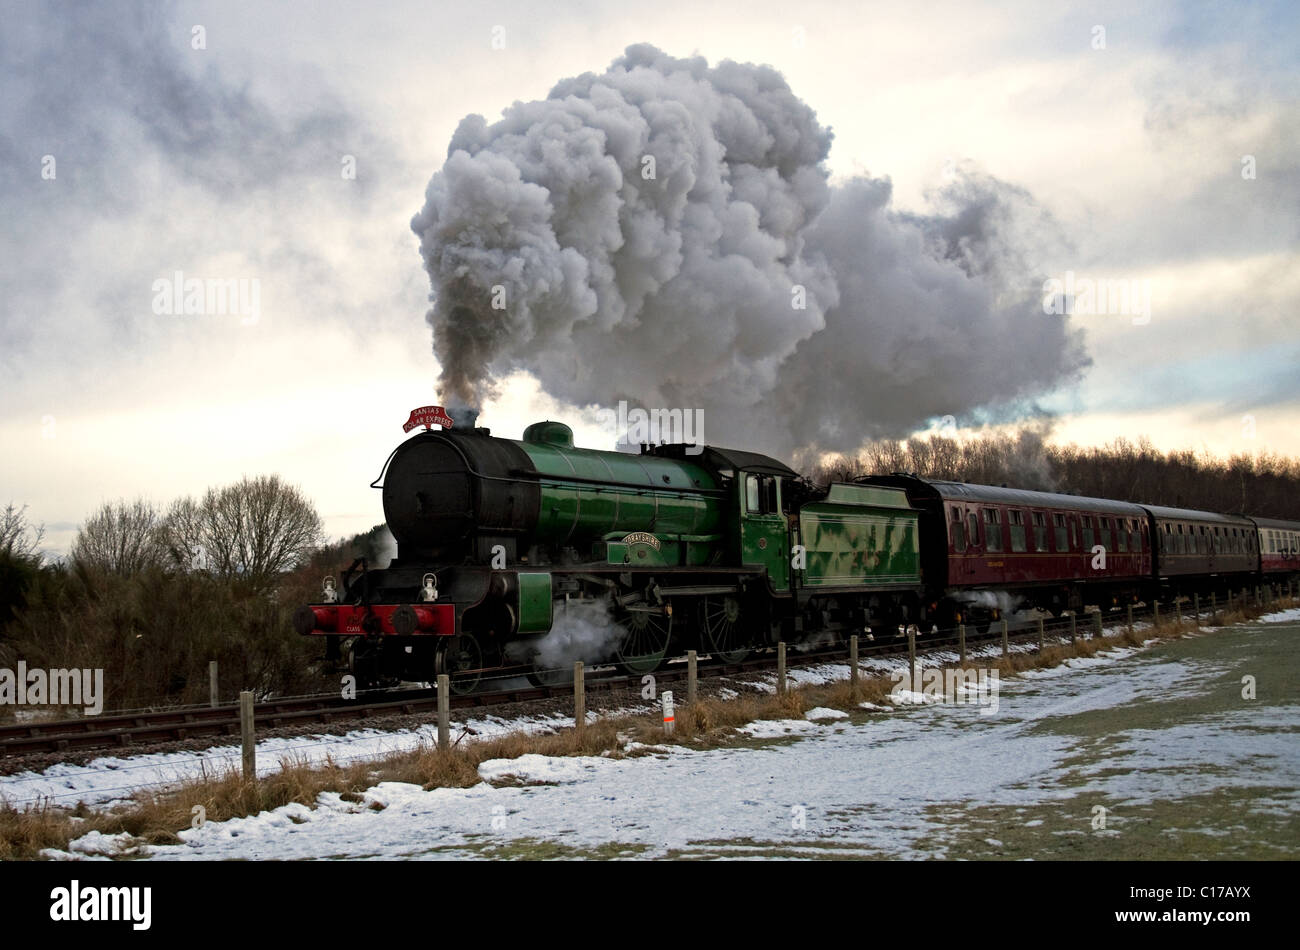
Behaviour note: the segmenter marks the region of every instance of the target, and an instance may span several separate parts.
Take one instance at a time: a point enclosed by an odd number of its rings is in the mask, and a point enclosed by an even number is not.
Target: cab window
[[[746,506],[747,512],[761,514],[779,514],[777,476],[746,474],[745,479]]]

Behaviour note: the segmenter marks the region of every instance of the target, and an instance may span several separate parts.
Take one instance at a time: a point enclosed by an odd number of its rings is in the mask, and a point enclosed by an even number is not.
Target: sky
[[[864,175],[891,183],[893,214],[927,215],[955,168],[976,168],[1024,193],[1054,226],[1025,280],[1112,280],[1150,300],[1149,314],[1075,312],[1066,317],[1087,350],[1084,370],[1033,392],[1032,410],[1058,443],[1150,438],[1159,448],[1300,455],[1300,56],[1300,11],[1291,3],[931,3],[657,3],[652,10],[620,3],[530,4],[4,3],[0,57],[0,504],[12,501],[46,526],[46,550],[65,553],[80,523],[104,501],[143,496],[159,504],[249,475],[279,473],[314,499],[330,536],[348,535],[382,521],[379,493],[369,489],[412,408],[434,402],[440,365],[430,346],[429,281],[411,223],[463,117],[477,112],[491,124],[513,103],[544,99],[559,80],[605,69],[632,44],[649,43],[670,55],[771,65],[834,135],[823,166],[832,186]],[[595,424],[594,407],[565,405],[525,371],[506,376],[479,422],[512,439],[537,418],[571,419],[580,445],[611,448],[615,435]],[[186,313],[167,290],[178,274],[227,283],[245,296],[226,312]],[[964,373],[1033,375],[1016,352],[974,348]],[[964,424],[978,417],[979,406],[955,405],[947,412]],[[706,425],[707,442],[736,444]]]

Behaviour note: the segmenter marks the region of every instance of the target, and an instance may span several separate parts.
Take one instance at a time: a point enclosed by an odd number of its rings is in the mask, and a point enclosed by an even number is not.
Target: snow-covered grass
[[[1080,740],[1082,724],[1098,716],[1125,719],[1154,703],[1190,702],[1223,677],[1221,657],[1169,657],[1136,648],[1110,651],[1042,676],[1004,682],[1000,714],[988,718],[961,704],[901,707],[888,715],[871,709],[829,724],[800,719],[763,720],[740,729],[747,737],[785,740],[773,743],[705,749],[668,746],[638,757],[527,755],[483,761],[472,787],[423,789],[412,783],[384,782],[351,801],[325,793],[313,809],[297,804],[180,832],[178,845],[141,847],[135,853],[156,859],[367,858],[511,857],[535,855],[584,856],[612,846],[617,854],[657,857],[852,856],[953,857],[956,845],[998,855],[1013,845],[1012,832],[1056,840],[1067,831],[1111,848],[1125,833],[1124,815],[1140,806],[1234,785],[1286,789],[1259,801],[1261,808],[1295,819],[1300,762],[1286,732],[1297,727],[1296,706],[1242,703],[1227,715],[1101,733],[1111,751],[1085,762],[1079,756],[1093,740]],[[122,851],[119,838],[88,836],[51,858]],[[992,802],[1007,810],[1029,809],[1019,821],[984,824],[971,817]],[[1092,826],[1094,800],[1107,802],[1113,826],[1101,833]]]
[[[238,746],[217,746],[206,750],[156,753],[124,757],[104,756],[83,765],[57,764],[39,773],[22,772],[0,777],[0,802],[19,807],[38,802],[72,806],[79,803],[102,806],[128,802],[138,790],[163,788],[240,768],[241,754]],[[266,777],[280,770],[280,761],[288,758],[305,765],[342,764],[375,760],[398,753],[412,751],[436,741],[436,723],[415,729],[392,731],[362,729],[340,736],[312,735],[290,738],[270,738],[257,742],[258,775]],[[455,739],[463,734],[481,739],[516,733],[535,734],[573,728],[573,717],[558,716],[503,718],[490,716],[451,723],[451,738]]]
[[[466,789],[433,789],[427,792],[408,782],[387,782],[364,791],[360,796],[341,796],[334,792],[324,792],[314,801],[316,818],[304,818],[302,813],[314,811],[301,803],[294,803],[266,812],[268,826],[281,827],[285,821],[294,828],[361,815],[385,814],[396,805],[399,810],[426,801],[425,796],[441,792],[449,793],[456,802],[470,801],[483,792],[471,793],[485,783],[495,790],[504,792],[509,788],[535,788],[537,783],[591,787],[591,782],[618,763],[618,775],[635,771],[642,759],[606,755],[556,758],[526,754],[506,761],[492,760],[479,763],[477,775],[480,784]],[[852,716],[842,710],[824,706],[806,711],[794,708],[803,718],[761,718],[732,732],[745,738],[797,740],[808,741],[860,731],[862,716],[867,716],[873,743],[881,739],[880,725],[893,719],[916,726],[915,711],[903,706],[894,717],[877,715],[884,709],[879,703],[837,702],[833,704],[855,711]],[[357,745],[349,750],[357,761],[395,751],[384,746],[385,740],[405,745],[404,752],[416,747],[430,738],[429,730],[413,730],[405,733],[387,734],[368,731],[351,734],[347,737],[321,737],[307,741],[308,756],[304,762],[321,761],[333,754],[324,748],[311,751],[315,745],[327,746],[346,741]],[[1051,680],[1051,691],[1058,691],[1058,681],[1070,675],[1110,669],[1115,665],[1133,661],[1140,655],[1136,646],[1067,660],[1065,665],[1054,669],[1023,672],[1025,689],[1034,689],[1035,680]],[[730,748],[716,749],[657,746],[631,737],[620,737],[621,752],[654,760],[689,760],[693,755],[720,756],[728,762],[732,754],[753,753],[753,749]],[[477,733],[498,735],[520,729],[538,733],[571,726],[571,721],[558,717],[544,720],[485,720],[471,724]],[[831,663],[795,671],[807,689],[847,679],[848,665]],[[84,835],[80,849],[51,849],[46,856],[64,858],[88,852],[107,854],[121,851],[120,836],[105,835],[112,843]],[[142,773],[150,768],[158,770],[162,780],[176,780],[167,773],[181,765],[193,765],[195,756],[180,754],[183,761],[167,760],[104,768],[82,767],[89,771],[112,775],[123,767],[138,765]],[[83,787],[100,801],[113,801],[122,797],[123,785],[119,777],[116,784],[81,774],[71,780],[84,782]],[[968,650],[968,659],[974,663],[981,659],[1002,663],[1000,643]],[[907,660],[901,658],[873,662],[872,667],[878,675],[907,668]],[[262,815],[207,824],[244,828],[262,827],[256,822]],[[930,707],[931,713],[963,717],[974,713],[974,707]],[[22,782],[67,782],[71,776],[47,773],[42,776],[25,776]],[[921,660],[924,665],[956,661],[955,655],[930,654]],[[1068,704],[1062,708],[1059,704],[1050,714],[1075,714],[1088,707]],[[391,802],[375,797],[375,788],[397,787]],[[705,728],[715,727],[727,716],[715,708],[712,721],[703,723]],[[492,830],[497,831],[508,811],[502,814],[493,813]],[[1012,644],[1013,653],[1024,653],[1033,646]],[[56,790],[61,794],[80,794],[82,789],[67,788]],[[1112,697],[1123,701],[1126,693],[1112,690]],[[178,838],[188,842],[191,831],[182,831]],[[830,725],[820,725],[815,720],[838,719]],[[161,856],[175,853],[164,848],[156,853]],[[274,770],[274,763],[267,763],[263,758],[264,769]],[[1290,619],[1286,612],[1268,618]],[[1035,658],[1026,656],[1019,662],[1032,662]],[[16,777],[8,777],[15,780],[12,787],[21,787]],[[283,743],[303,742],[299,740],[278,740]],[[1003,683],[1004,703],[1008,686]],[[245,833],[241,831],[232,837],[242,837]],[[775,676],[769,682],[775,688]],[[594,846],[590,841],[581,847]],[[290,754],[304,751],[296,748]],[[976,722],[988,722],[977,717]]]

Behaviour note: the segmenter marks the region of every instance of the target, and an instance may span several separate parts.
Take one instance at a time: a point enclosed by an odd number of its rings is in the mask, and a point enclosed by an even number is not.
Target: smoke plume
[[[642,406],[705,410],[710,441],[781,452],[854,449],[866,438],[903,434],[936,416],[986,411],[1012,413],[1032,396],[1077,376],[1087,362],[1078,333],[1041,311],[1041,283],[1029,250],[1040,247],[1052,224],[1027,193],[967,168],[955,168],[948,184],[930,196],[934,213],[924,217],[894,210],[889,179],[858,177],[832,187],[825,165],[833,136],[771,67],[671,57],[649,45],[636,45],[603,72],[562,80],[543,101],[516,102],[491,126],[478,114],[463,119],[450,143],[447,161],[429,183],[424,207],[412,220],[433,289],[428,317],[442,369],[441,394],[448,404],[480,406],[496,394],[497,379],[520,368],[534,374],[548,394],[581,407],[615,405],[621,398]]]

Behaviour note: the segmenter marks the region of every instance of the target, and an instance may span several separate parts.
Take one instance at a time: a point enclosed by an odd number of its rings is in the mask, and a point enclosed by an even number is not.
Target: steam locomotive
[[[566,635],[566,618],[598,616],[610,632],[606,654],[583,657],[641,675],[691,647],[731,662],[782,639],[967,623],[983,629],[1004,612],[1036,607],[1058,614],[1092,604],[1111,607],[1159,595],[1231,588],[1297,575],[1300,524],[892,475],[814,487],[777,459],[752,452],[691,444],[646,445],[639,455],[576,448],[570,427],[550,420],[529,425],[519,441],[493,437],[487,428],[457,428],[438,406],[411,414],[426,427],[393,450],[377,482],[398,556],[378,570],[359,559],[343,574],[341,588],[328,578],[320,602],[298,608],[293,621],[299,634],[325,638],[327,660],[346,663],[364,686],[449,675],[454,692],[471,691],[489,671],[531,662],[531,678],[544,683],[566,675],[541,660],[543,638]]]

